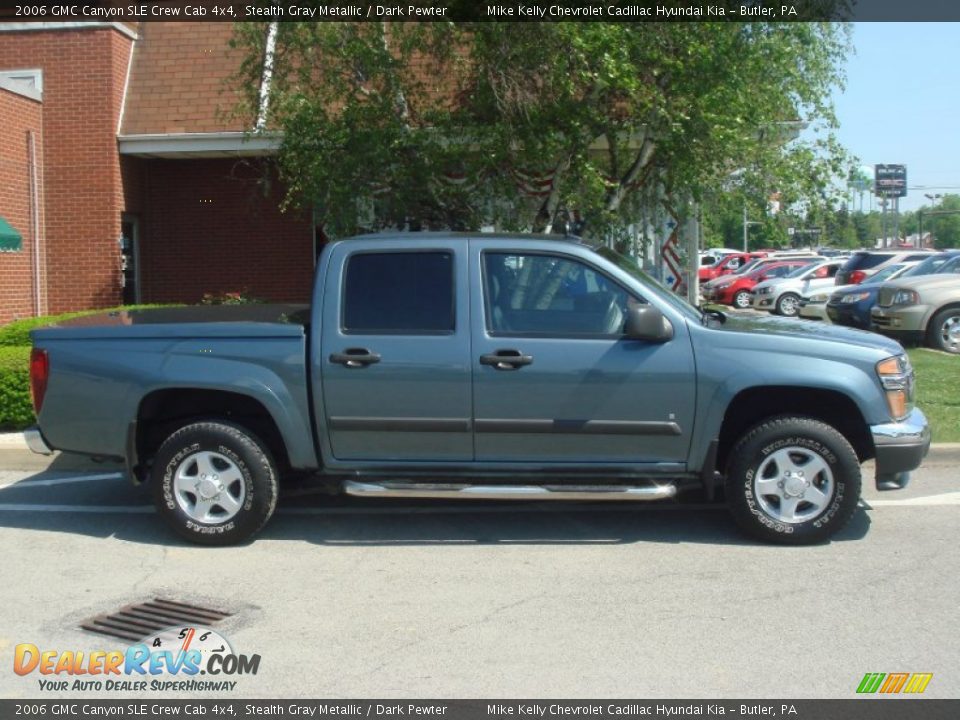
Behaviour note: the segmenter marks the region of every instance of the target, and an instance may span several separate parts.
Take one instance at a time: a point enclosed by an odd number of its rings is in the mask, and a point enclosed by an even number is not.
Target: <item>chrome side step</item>
[[[531,500],[620,501],[651,501],[672,498],[677,494],[677,487],[672,484],[645,486],[623,486],[519,485],[515,486],[505,485],[484,486],[461,484],[386,482],[375,483],[346,480],[343,484],[343,491],[350,496],[425,499]]]

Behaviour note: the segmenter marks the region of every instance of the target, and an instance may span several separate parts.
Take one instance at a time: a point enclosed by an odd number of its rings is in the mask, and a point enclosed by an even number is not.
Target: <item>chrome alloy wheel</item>
[[[960,352],[960,315],[954,315],[947,318],[939,328],[943,346],[950,352]]]
[[[221,454],[214,452],[204,451],[188,455],[177,468],[174,479],[174,493],[180,509],[193,520],[203,523],[223,523],[233,518],[243,506],[246,495],[246,489],[242,473],[233,461]]]
[[[750,293],[746,291],[739,291],[734,296],[733,301],[733,305],[739,309],[747,309],[751,307],[752,303],[752,298]]]
[[[780,313],[785,316],[792,317],[797,315],[799,310],[799,298],[791,293],[787,293],[781,297],[778,302]]]
[[[826,511],[833,497],[835,485],[833,475],[828,465],[820,455],[808,449],[794,446],[780,449],[765,459],[758,469],[753,482],[753,489],[759,506],[770,518],[783,523],[803,523],[814,519]]]

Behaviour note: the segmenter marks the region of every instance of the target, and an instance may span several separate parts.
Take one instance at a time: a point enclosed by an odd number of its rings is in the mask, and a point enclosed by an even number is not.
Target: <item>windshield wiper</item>
[[[714,320],[721,324],[725,324],[727,317],[723,311],[714,309],[706,309],[698,305],[697,308],[701,313],[701,320],[702,324],[707,325],[710,320]]]

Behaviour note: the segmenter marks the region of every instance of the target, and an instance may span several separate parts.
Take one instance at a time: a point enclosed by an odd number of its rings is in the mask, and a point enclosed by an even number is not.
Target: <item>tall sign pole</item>
[[[907,196],[907,183],[906,166],[897,164],[877,164],[875,168],[875,193],[881,200],[883,211],[884,248],[888,245],[887,216],[887,206],[889,200],[893,199],[893,226],[895,239],[899,243],[899,198]]]

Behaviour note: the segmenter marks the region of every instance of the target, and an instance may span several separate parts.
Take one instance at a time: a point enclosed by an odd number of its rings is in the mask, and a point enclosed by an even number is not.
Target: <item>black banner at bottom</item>
[[[0,700],[0,720],[16,718],[201,718],[212,720],[222,718],[421,718],[435,717],[456,720],[488,720],[492,718],[610,718],[618,719],[707,717],[748,718],[779,718],[787,720],[954,720],[960,716],[960,699],[941,700],[897,697],[883,698],[876,697],[845,700],[642,700],[638,699],[602,700],[286,700],[279,699],[226,700],[106,700],[84,699]]]

